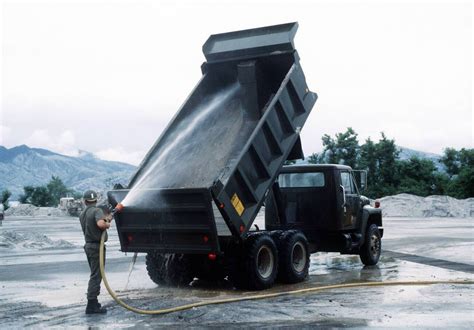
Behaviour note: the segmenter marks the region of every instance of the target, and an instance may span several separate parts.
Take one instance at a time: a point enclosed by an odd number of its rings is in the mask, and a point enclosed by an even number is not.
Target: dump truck
[[[260,290],[271,287],[277,279],[291,283],[304,280],[308,274],[310,254],[319,251],[333,251],[360,255],[365,264],[375,264],[380,256],[381,238],[383,234],[380,209],[370,207],[368,200],[359,194],[352,169],[341,165],[309,166],[284,166],[286,161],[304,158],[300,133],[317,99],[317,95],[309,90],[294,43],[298,23],[279,25],[212,35],[205,42],[202,49],[206,60],[201,67],[202,77],[182,106],[145,157],[126,189],[116,189],[108,192],[108,200],[113,208],[119,203],[124,207],[115,217],[122,252],[147,253],[146,264],[150,278],[158,284],[178,285],[189,284],[193,278],[213,281],[226,278],[239,288]],[[265,203],[265,229],[253,226],[255,218]]]

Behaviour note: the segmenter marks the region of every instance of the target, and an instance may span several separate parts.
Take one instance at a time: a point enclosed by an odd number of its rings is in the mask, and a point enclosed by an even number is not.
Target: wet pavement
[[[425,286],[400,286],[342,289],[268,299],[202,307],[161,316],[146,316],[130,313],[114,303],[104,288],[100,299],[110,311],[104,316],[84,316],[88,268],[82,248],[83,242],[78,220],[73,218],[51,218],[11,217],[4,220],[0,232],[6,230],[21,233],[41,233],[53,240],[65,239],[75,247],[50,249],[14,248],[0,248],[0,327],[51,327],[161,327],[174,328],[231,327],[287,328],[338,327],[425,327],[474,328],[474,286],[445,284]],[[421,219],[386,218],[384,222],[383,255],[376,267],[363,267],[357,256],[343,256],[333,253],[317,253],[311,257],[310,278],[303,283],[292,285],[277,285],[265,293],[332,284],[366,281],[427,280],[474,280],[474,219],[435,218]],[[217,284],[195,281],[189,288],[175,288],[157,287],[146,274],[143,256],[139,256],[129,283],[126,288],[129,265],[132,256],[120,253],[116,231],[111,229],[107,252],[107,270],[109,282],[130,305],[146,309],[155,309],[206,300],[244,296],[251,293],[234,290],[227,282]]]

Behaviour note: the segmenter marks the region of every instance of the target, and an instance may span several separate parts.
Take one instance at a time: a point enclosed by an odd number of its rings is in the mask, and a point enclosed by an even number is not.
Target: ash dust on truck
[[[319,251],[334,251],[346,254],[358,254],[365,265],[376,265],[381,253],[382,221],[380,209],[370,207],[368,199],[360,195],[352,168],[340,165],[283,166],[285,161],[303,158],[300,132],[316,101],[317,95],[309,90],[293,42],[298,23],[272,26],[213,35],[202,45],[206,61],[202,66],[202,78],[171,122],[148,153],[127,188],[108,192],[109,203],[114,207],[120,202],[124,209],[115,216],[122,251],[146,253],[147,271],[156,284],[186,285],[196,277],[205,280],[229,279],[236,288],[259,290],[271,287],[277,280],[287,283],[302,282],[308,275],[310,254]],[[250,231],[257,213],[265,202],[265,230]],[[364,183],[365,173],[359,173],[360,182]]]

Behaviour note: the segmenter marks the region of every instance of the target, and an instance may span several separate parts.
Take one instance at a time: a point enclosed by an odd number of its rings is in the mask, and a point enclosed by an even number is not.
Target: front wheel
[[[360,258],[363,264],[369,266],[376,265],[380,257],[382,245],[380,232],[377,225],[371,224],[367,229],[365,236],[364,242],[360,249]]]

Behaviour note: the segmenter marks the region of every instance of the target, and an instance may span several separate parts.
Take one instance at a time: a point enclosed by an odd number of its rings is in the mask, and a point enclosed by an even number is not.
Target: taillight
[[[204,235],[203,238],[203,240],[206,244],[209,240],[208,236]]]
[[[381,205],[379,200],[376,200],[374,204],[375,208],[379,208],[380,206]]]
[[[133,236],[129,234],[130,235],[127,235],[128,244],[129,242],[130,244],[133,240]]]
[[[212,261],[215,261],[217,257],[215,253],[209,253],[208,255],[208,259]]]

